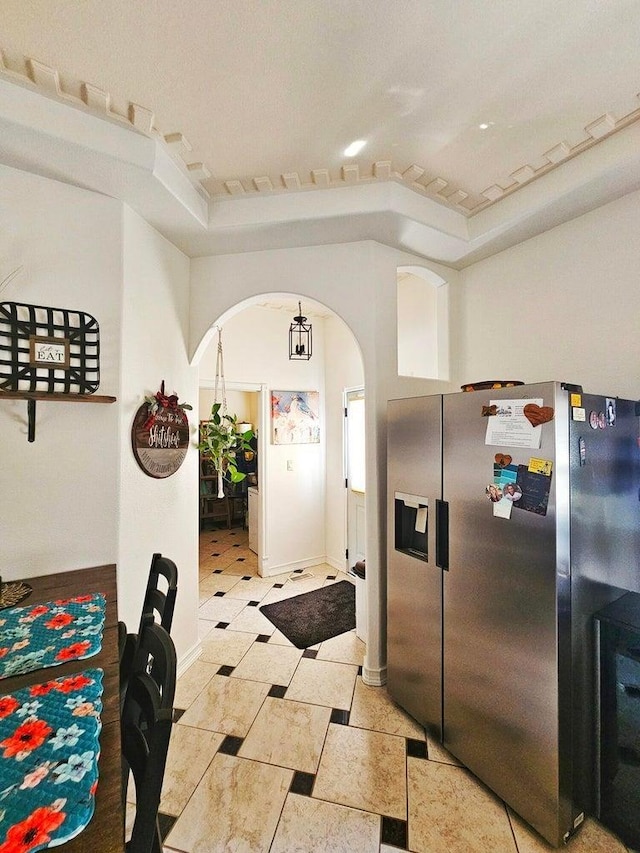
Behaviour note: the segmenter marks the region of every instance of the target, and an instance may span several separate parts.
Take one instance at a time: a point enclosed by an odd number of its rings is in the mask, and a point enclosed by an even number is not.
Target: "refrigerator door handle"
[[[447,501],[436,499],[436,567],[449,571],[449,505]]]

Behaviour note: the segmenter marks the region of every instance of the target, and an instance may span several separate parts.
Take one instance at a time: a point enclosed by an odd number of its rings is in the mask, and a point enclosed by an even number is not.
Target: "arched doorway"
[[[211,389],[214,385],[217,344],[216,328],[222,329],[226,389],[259,397],[257,414],[251,417],[257,432],[259,541],[258,550],[258,574],[263,578],[303,571],[312,566],[325,564],[342,573],[348,566],[346,554],[348,542],[343,419],[345,389],[364,385],[363,365],[359,347],[351,331],[335,313],[318,302],[291,294],[273,293],[245,300],[215,319],[198,349],[199,385]],[[320,437],[318,442],[281,444],[274,440],[271,418],[272,394],[279,392],[317,393],[320,407]],[[313,326],[313,357],[308,361],[288,360],[288,332],[293,316],[298,314],[298,298],[303,301],[303,311]],[[243,419],[248,416],[242,411],[232,412]]]

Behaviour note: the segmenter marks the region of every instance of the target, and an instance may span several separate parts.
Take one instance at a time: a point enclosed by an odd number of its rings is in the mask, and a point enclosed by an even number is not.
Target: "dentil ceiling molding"
[[[295,170],[275,176],[235,177],[222,180],[220,191],[213,193],[214,197],[248,198],[252,196],[288,193],[392,181],[403,185],[415,192],[464,215],[469,218],[488,208],[623,129],[640,120],[640,106],[619,118],[608,112],[594,119],[581,129],[581,141],[573,145],[562,139],[540,155],[536,165],[526,163],[505,175],[501,181],[488,187],[479,195],[475,195],[430,172],[428,166],[414,163],[402,169],[388,159],[369,163],[347,163],[333,172],[327,168],[312,169],[306,176]],[[185,171],[191,181],[206,198],[211,197],[205,185],[212,177],[211,169],[203,162],[190,162],[191,144],[181,131],[165,133],[157,127],[154,110],[127,100],[125,111],[114,108],[111,94],[88,82],[75,80],[63,85],[59,71],[29,56],[9,62],[6,52],[0,48],[0,74],[15,82],[38,90],[43,94],[79,109],[87,110],[107,120],[125,125],[160,142]]]

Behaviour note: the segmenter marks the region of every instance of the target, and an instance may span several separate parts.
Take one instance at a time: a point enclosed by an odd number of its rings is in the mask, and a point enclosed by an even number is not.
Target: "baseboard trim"
[[[326,556],[324,561],[329,565],[339,571],[346,572],[348,571],[345,567],[345,559],[341,560]]]
[[[369,686],[382,686],[386,684],[387,680],[387,670],[386,666],[374,669],[366,666],[363,666],[362,681]]]
[[[325,557],[322,555],[275,566],[271,566],[267,568],[263,565],[262,568],[262,577],[270,577],[287,573],[300,569],[305,569],[325,563]]]
[[[180,657],[177,666],[177,677],[179,678],[200,656],[202,652],[202,645],[199,639],[190,650]]]

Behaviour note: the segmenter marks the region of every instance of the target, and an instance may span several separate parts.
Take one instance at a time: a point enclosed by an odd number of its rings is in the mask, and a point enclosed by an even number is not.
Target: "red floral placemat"
[[[56,679],[0,696],[0,853],[30,853],[43,848],[56,846],[76,836],[87,826],[94,812],[98,773],[100,722],[103,670],[90,669],[68,677]]]
[[[105,596],[99,593],[52,601],[48,603],[26,607],[16,607],[0,612],[0,679],[72,661],[91,657],[101,650],[105,616]]]

